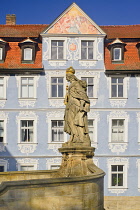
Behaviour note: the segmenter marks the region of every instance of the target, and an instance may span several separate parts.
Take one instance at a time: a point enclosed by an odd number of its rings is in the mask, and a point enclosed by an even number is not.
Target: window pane
[[[29,85],[30,84],[34,85],[33,84],[33,78],[28,78]]]
[[[52,121],[52,127],[57,127],[57,121]]]
[[[58,97],[63,97],[63,85],[58,85]]]
[[[123,85],[118,85],[118,97],[123,97]]]
[[[118,79],[118,83],[123,83],[123,79],[125,78],[119,77]]]
[[[93,86],[88,86],[88,97],[93,97]]]
[[[28,129],[29,134],[28,138],[28,142],[33,142],[33,130],[31,128],[30,130]]]
[[[22,86],[21,89],[21,97],[23,98],[28,97],[28,90],[27,86]]]
[[[56,78],[51,78],[51,83],[57,83],[57,78],[55,77]]]
[[[30,48],[25,48],[24,51],[24,60],[32,60],[32,49]]]
[[[114,60],[121,60],[121,49],[119,48],[114,48]]]
[[[90,77],[88,79],[88,84],[93,84],[93,79],[94,78]]]
[[[93,126],[93,120],[88,120],[88,126],[91,126],[89,127]]]
[[[116,85],[112,85],[112,97],[117,97],[117,90]]]
[[[93,59],[93,50],[94,49],[90,48],[88,50],[88,59]]]
[[[63,41],[58,41],[58,46],[62,46],[63,48]]]
[[[117,174],[112,174],[112,186],[117,186],[118,185]]]
[[[123,174],[118,174],[118,186],[123,186]]]
[[[93,43],[94,42],[90,41],[88,42],[88,46],[89,46],[93,47]]]
[[[54,47],[51,49],[51,59],[52,59],[56,60],[57,58],[57,49],[58,48]]]
[[[58,141],[60,141],[60,142],[64,140],[63,131],[64,130],[60,129],[58,131]]]
[[[63,83],[63,78],[59,77],[61,78],[58,78],[58,83]]]
[[[27,82],[28,78],[21,78],[21,83],[23,84],[27,84],[28,82],[28,80]]]
[[[117,171],[117,165],[112,165],[111,168],[112,171]]]
[[[118,171],[123,171],[123,165],[118,165]]]
[[[57,41],[53,41],[51,42],[52,46],[57,46]]]
[[[51,88],[52,97],[57,97],[57,86],[56,85],[52,85]]]
[[[3,48],[0,48],[0,60],[2,60],[2,56]]]
[[[31,98],[35,97],[34,96],[34,90],[33,86],[29,86],[29,93],[28,97]]]
[[[117,83],[117,78],[112,77],[112,79],[111,77],[112,83]]]
[[[57,141],[57,129],[53,129],[52,132],[52,141]]]
[[[87,53],[85,48],[82,48],[81,51],[81,59],[87,59]]]
[[[87,41],[82,41],[81,44],[82,47],[86,47],[87,45]]]

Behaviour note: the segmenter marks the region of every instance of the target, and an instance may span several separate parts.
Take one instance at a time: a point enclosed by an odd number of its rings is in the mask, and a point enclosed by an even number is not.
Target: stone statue
[[[70,139],[69,139],[68,143],[83,143],[89,146],[90,144],[90,140],[88,132],[87,112],[89,112],[90,108],[90,102],[87,95],[86,91],[86,87],[87,87],[86,81],[79,80],[74,74],[75,74],[75,70],[71,67],[66,70],[66,79],[71,83],[68,88],[64,103],[66,104],[64,119],[65,124],[64,127],[64,131],[70,135]]]

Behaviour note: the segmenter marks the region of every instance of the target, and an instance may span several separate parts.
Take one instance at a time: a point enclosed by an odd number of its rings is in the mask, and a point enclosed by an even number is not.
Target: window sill
[[[98,60],[95,59],[79,59],[79,61],[83,61],[88,62],[86,61],[90,62],[91,60],[91,62],[96,61]]]
[[[28,100],[36,100],[38,98],[17,98],[21,101]]]
[[[123,64],[125,62],[122,60],[112,60],[112,64]]]
[[[34,61],[29,61],[31,60],[27,61],[29,60],[25,61],[22,61],[22,64],[34,64]]]
[[[65,59],[48,59],[48,61],[59,62],[63,62],[68,60]]]
[[[112,193],[118,194],[117,195],[125,192],[128,188],[124,187],[120,187],[116,186],[118,187],[111,187],[107,189]]]
[[[118,156],[120,152],[121,153],[125,152],[126,148],[127,150],[128,142],[115,142],[117,143],[113,142],[109,142],[109,149],[112,151],[110,152],[117,153]]]
[[[47,99],[58,99],[56,100],[60,99],[64,99],[64,97],[50,97]]]
[[[115,99],[120,100],[127,100],[129,98],[119,97],[112,97],[108,99],[113,100],[117,100]]]

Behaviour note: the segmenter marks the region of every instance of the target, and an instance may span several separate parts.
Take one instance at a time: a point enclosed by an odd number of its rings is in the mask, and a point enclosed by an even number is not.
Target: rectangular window
[[[84,59],[87,60],[88,59],[89,60],[93,59],[93,41],[81,41],[81,59],[84,60]]]
[[[21,98],[34,98],[34,78],[32,77],[27,77],[29,78],[25,77],[22,77],[21,80]]]
[[[3,99],[4,97],[4,77],[0,77],[0,99]]]
[[[0,142],[1,144],[4,140],[4,121],[2,120],[0,120]]]
[[[94,120],[88,120],[88,124],[89,134],[91,142],[94,142],[95,140],[95,136],[94,133],[95,132],[94,128],[95,130],[94,125]]]
[[[51,97],[63,97],[63,85],[64,87],[63,82],[63,77],[55,77],[51,78]]]
[[[111,136],[112,134],[111,141],[114,142],[124,142],[124,119],[113,119],[112,122],[112,133]]]
[[[87,93],[88,97],[94,97],[94,78],[92,77],[82,77],[81,79],[87,82]]]
[[[3,53],[3,48],[0,48],[0,60],[3,60],[3,55],[2,57]]]
[[[114,48],[113,51],[113,60],[123,60],[121,59],[122,55],[121,57],[121,50],[123,49],[119,48]]]
[[[111,186],[114,187],[120,187],[124,186],[124,165],[111,165]]]
[[[116,78],[118,77],[112,77],[111,80],[111,97],[123,97],[124,96],[123,92],[123,88],[124,84],[122,83],[124,83],[124,79],[125,78],[121,77]]]
[[[30,171],[34,170],[34,165],[27,165],[23,166],[20,166],[21,171]]]
[[[21,120],[21,140],[22,144],[24,142],[33,142],[34,127],[34,121],[32,120]]]
[[[64,124],[63,120],[52,120],[51,123],[52,137],[52,142],[64,142]]]
[[[26,61],[31,60],[32,60],[32,48],[25,48],[24,51],[24,60],[28,60]]]
[[[51,59],[56,60],[60,60],[64,59],[64,41],[51,41]]]

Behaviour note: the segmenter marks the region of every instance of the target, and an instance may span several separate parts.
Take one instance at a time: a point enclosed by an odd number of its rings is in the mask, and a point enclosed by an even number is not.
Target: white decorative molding
[[[46,114],[46,121],[48,124],[48,120],[51,119],[56,119],[57,118],[64,119],[64,110],[58,110],[56,111],[48,111]]]
[[[36,99],[34,100],[24,99],[26,100],[20,100],[19,98],[19,103],[20,107],[28,107],[26,108],[30,107],[34,107],[35,105]]]
[[[129,158],[128,158],[115,157],[111,158],[108,158],[107,160],[107,164],[109,168],[111,166],[109,165],[117,164],[115,165],[120,164],[124,164],[128,167],[126,168],[129,168]]]
[[[57,144],[59,143],[48,143],[48,150],[51,150],[49,149],[53,150],[54,153],[58,155],[60,155],[59,150],[58,152],[58,148],[61,148],[62,146],[62,144],[61,143]]]
[[[127,100],[128,99],[110,99],[110,103],[112,107],[117,107],[117,108],[121,107],[125,107]]]
[[[110,113],[107,117],[109,123],[109,119],[111,118],[112,119],[116,119],[125,118],[129,119],[129,114],[128,116],[127,112],[121,110],[117,111],[119,110],[117,110],[110,112]]]
[[[60,99],[56,98],[58,99],[51,98],[50,100],[49,98],[49,105],[52,107],[58,108],[63,107],[65,108],[64,101],[64,99]]]
[[[101,121],[100,120],[100,116],[99,112],[95,112],[92,108],[88,114],[88,119],[97,119],[97,122]]]
[[[4,112],[5,111],[0,111],[0,120],[4,121],[4,134],[3,138],[4,136],[3,142],[0,143],[0,152],[6,152],[7,138],[7,124],[9,121],[8,113]]]
[[[21,159],[17,159],[16,167],[18,170],[19,171],[20,171],[20,167],[24,165],[28,166],[29,165],[34,165],[34,170],[37,170],[38,168],[39,162],[38,164],[39,159],[25,158]]]
[[[109,148],[112,152],[116,152],[117,154],[118,156],[119,154],[120,153],[125,152],[126,148],[127,150],[128,143],[109,143]]]
[[[138,167],[138,190],[140,193],[140,159],[137,159],[136,164],[137,169]]]
[[[6,101],[6,99],[2,100],[1,98],[0,100],[0,106],[2,109],[5,105]]]
[[[57,165],[59,166],[60,164],[61,166],[61,158],[58,158],[54,157],[52,158],[46,159],[46,167],[49,171],[51,168],[51,166],[55,165],[53,166]]]
[[[43,45],[42,43],[43,49],[43,60],[48,60],[49,58],[49,39],[47,38],[43,38]]]
[[[75,60],[73,61],[78,60],[79,60],[79,38],[68,38],[67,41],[67,60]]]
[[[26,118],[31,119],[36,119],[37,121],[38,117],[35,112],[31,111],[23,111],[19,112],[19,114],[20,115],[16,116],[16,121],[18,124],[18,120],[23,119],[28,119]]]
[[[79,60],[79,65],[83,67],[90,68],[96,66],[97,62],[97,61],[83,60]]]
[[[99,49],[103,49],[103,43],[102,45],[103,39],[104,38],[99,38],[98,36],[97,41],[97,60],[103,60],[103,53],[101,53],[100,54]],[[102,44],[101,48],[99,48],[99,44],[101,43]]]
[[[124,193],[127,189],[123,188],[125,189],[114,189],[108,188],[109,192],[117,194],[117,196],[120,194]]]
[[[65,61],[55,60],[57,61],[51,60],[48,61],[48,62],[50,66],[57,67],[55,68],[59,67],[66,66],[66,59]]]
[[[34,152],[36,150],[37,144],[38,143],[25,143],[21,144],[23,143],[18,143],[18,149],[19,149],[21,153],[23,153],[27,155]]]

